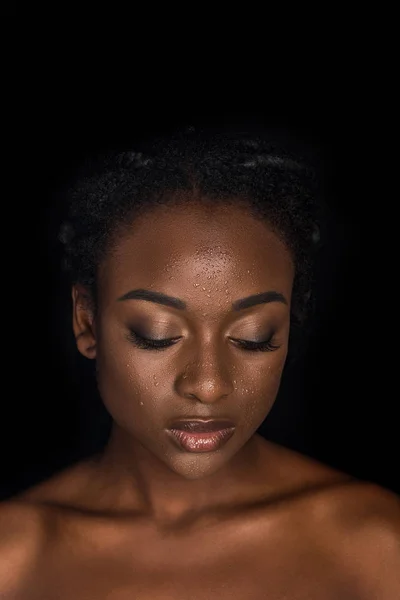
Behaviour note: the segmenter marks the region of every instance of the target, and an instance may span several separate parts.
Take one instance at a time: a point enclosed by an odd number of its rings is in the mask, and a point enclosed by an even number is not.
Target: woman
[[[110,158],[74,188],[69,215],[61,236],[72,281],[73,328],[79,352],[95,362],[99,392],[114,425],[104,450],[2,504],[0,515],[0,597],[24,600],[77,599],[239,599],[392,600],[400,595],[400,510],[397,496],[373,484],[362,482],[265,439],[256,432],[273,406],[294,332],[305,322],[311,302],[312,262],[319,240],[318,207],[313,177],[300,161],[264,141],[239,135],[206,136],[190,134],[151,144],[145,153],[125,153]]]

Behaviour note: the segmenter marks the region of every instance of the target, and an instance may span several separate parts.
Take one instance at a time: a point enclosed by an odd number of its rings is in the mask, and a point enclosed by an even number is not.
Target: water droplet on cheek
[[[141,401],[140,400],[140,404],[142,407],[144,403]]]

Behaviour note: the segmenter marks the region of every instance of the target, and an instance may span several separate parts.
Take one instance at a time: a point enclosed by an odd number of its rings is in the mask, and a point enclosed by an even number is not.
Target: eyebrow
[[[177,298],[159,292],[143,289],[136,289],[128,292],[119,298],[118,301],[135,300],[144,300],[164,305],[181,310],[187,310],[187,304],[183,301]],[[234,301],[231,306],[234,311],[239,311],[254,306],[274,302],[280,302],[287,305],[287,301],[283,294],[275,291],[267,291]]]

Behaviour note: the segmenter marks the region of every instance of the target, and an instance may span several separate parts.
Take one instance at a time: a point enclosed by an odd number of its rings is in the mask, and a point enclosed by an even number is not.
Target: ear
[[[96,358],[96,343],[95,324],[93,307],[90,295],[86,289],[81,285],[77,284],[72,287],[73,313],[73,329],[78,349],[82,355],[90,359]]]

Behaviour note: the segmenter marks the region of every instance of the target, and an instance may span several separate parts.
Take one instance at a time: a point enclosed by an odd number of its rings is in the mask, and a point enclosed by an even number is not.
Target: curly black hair
[[[60,233],[60,239],[65,247],[65,265],[74,283],[81,283],[87,288],[96,305],[96,275],[99,264],[124,226],[131,225],[138,216],[148,212],[158,204],[182,202],[200,202],[218,204],[243,204],[255,218],[265,220],[287,245],[293,256],[295,271],[292,307],[292,324],[304,324],[312,303],[313,265],[320,238],[321,203],[315,171],[290,151],[264,137],[232,132],[210,133],[191,130],[147,142],[135,151],[114,152],[99,160],[72,187],[68,195],[69,211]]]

